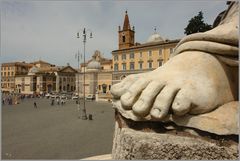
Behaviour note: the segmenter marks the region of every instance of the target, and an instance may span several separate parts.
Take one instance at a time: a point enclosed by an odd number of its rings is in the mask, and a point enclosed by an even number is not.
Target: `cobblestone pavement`
[[[112,144],[114,127],[114,111],[110,102],[86,102],[87,114],[93,114],[93,120],[82,120],[78,118],[78,112],[76,103],[72,100],[67,101],[63,106],[60,105],[50,106],[50,100],[45,98],[29,98],[16,105],[6,105],[2,106],[2,159],[80,159],[97,155],[107,154],[111,153]],[[38,109],[34,108],[34,101],[36,101]],[[82,101],[80,107],[83,104]]]

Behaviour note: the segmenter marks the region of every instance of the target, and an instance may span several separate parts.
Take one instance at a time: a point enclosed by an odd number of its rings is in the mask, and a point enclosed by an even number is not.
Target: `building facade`
[[[124,78],[128,75],[133,74],[151,71],[161,66],[168,61],[175,47],[180,40],[181,39],[172,40],[164,39],[157,33],[155,28],[154,33],[150,36],[146,42],[142,44],[138,43],[135,43],[135,39],[134,36],[135,32],[134,25],[131,29],[129,18],[126,11],[122,30],[119,25],[118,38],[119,42],[118,43],[119,49],[112,51],[113,69],[113,84],[120,82]]]
[[[2,92],[11,92],[25,94],[38,94],[54,92],[74,92],[76,88],[75,80],[77,71],[69,65],[60,67],[41,60],[34,62],[30,63],[20,62],[7,63],[3,63],[1,67],[1,86]]]
[[[17,86],[15,84],[15,77],[19,75],[23,75],[28,73],[29,69],[34,65],[28,63],[22,62],[12,62],[10,63],[2,63],[1,68],[1,88],[2,92],[13,92],[15,91]]]
[[[99,99],[107,99],[111,98],[110,89],[111,89],[112,81],[112,60],[110,59],[105,58],[101,55],[100,51],[96,50],[91,59],[84,64],[84,63],[81,64],[81,68],[79,73],[77,74],[76,79],[76,93],[79,93],[79,96],[82,97],[84,93],[84,89],[85,91],[85,96],[90,95],[94,95]],[[84,78],[84,69],[85,71],[85,81]]]
[[[76,78],[77,70],[76,70],[70,66],[69,65],[64,67],[58,69],[58,70],[55,71],[56,81],[56,85],[55,83],[56,88],[56,92],[74,92],[76,89]]]

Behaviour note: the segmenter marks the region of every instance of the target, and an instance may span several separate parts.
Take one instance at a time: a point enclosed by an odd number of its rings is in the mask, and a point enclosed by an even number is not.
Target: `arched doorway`
[[[67,89],[68,93],[70,90],[70,86],[71,85],[67,84]]]
[[[17,92],[20,93],[21,93],[21,87],[22,89],[21,84],[18,84],[17,87]]]
[[[103,93],[106,93],[107,89],[107,85],[106,84],[102,84],[102,89]]]

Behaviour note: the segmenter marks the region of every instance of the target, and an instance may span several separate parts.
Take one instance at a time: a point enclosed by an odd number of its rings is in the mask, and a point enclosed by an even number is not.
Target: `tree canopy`
[[[187,26],[184,30],[185,30],[184,34],[189,35],[194,33],[207,31],[213,28],[212,27],[212,26],[206,23],[204,23],[203,17],[203,13],[204,12],[200,11],[197,16],[195,16],[189,20],[189,24]]]

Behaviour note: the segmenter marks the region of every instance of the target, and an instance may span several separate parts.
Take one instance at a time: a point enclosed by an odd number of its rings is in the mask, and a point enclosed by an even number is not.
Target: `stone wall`
[[[193,129],[188,129],[184,128],[184,130],[180,127],[173,130],[169,130],[165,127],[159,128],[161,130],[155,130],[154,126],[165,126],[163,125],[153,125],[156,123],[151,123],[146,126],[141,122],[141,124],[137,124],[136,122],[123,118],[118,112],[116,115],[116,121],[112,153],[112,159],[131,160],[137,159],[142,160],[151,160],[155,159],[162,160],[177,160],[175,159],[188,160],[194,159],[203,160],[213,160],[211,159],[219,160],[228,159],[232,160],[238,159],[238,136],[220,136]],[[144,128],[149,127],[151,128]]]

